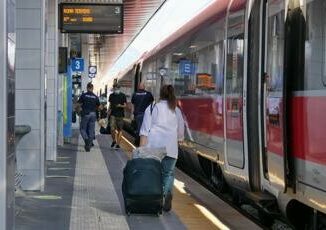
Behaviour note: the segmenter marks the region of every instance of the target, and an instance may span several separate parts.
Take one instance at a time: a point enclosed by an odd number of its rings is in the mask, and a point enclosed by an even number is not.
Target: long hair
[[[172,85],[164,85],[161,87],[160,94],[160,99],[163,100],[167,100],[169,108],[174,111],[176,107],[177,102],[176,101],[176,97],[174,91],[174,89]]]

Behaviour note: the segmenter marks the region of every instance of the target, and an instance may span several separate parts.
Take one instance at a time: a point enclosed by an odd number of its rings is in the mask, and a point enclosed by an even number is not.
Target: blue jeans
[[[80,131],[82,138],[83,136],[84,141],[87,140],[93,141],[95,136],[95,131],[96,113],[94,112],[92,112],[86,115],[82,116],[80,126]]]
[[[174,171],[177,159],[171,157],[165,156],[162,161],[163,179],[163,191],[164,195],[171,193],[172,194],[174,178]]]

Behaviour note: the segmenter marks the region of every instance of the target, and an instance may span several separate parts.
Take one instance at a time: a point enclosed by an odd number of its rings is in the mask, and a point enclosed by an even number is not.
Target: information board
[[[112,34],[119,33],[123,33],[123,4],[91,4],[77,3],[61,3],[59,13],[60,24],[60,28],[61,32],[66,33],[108,33]]]
[[[61,73],[67,73],[68,52],[68,48],[66,47],[59,47],[59,54],[58,69],[59,67],[58,72]]]

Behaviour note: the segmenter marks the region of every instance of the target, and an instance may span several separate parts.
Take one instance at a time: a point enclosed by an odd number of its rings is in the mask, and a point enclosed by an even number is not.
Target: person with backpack
[[[184,137],[184,122],[181,111],[177,106],[177,101],[175,95],[173,85],[163,85],[160,91],[160,99],[158,103],[152,104],[145,110],[144,118],[142,124],[140,131],[140,146],[145,146],[151,148],[160,148],[165,147],[167,155],[162,159],[163,189],[164,199],[163,211],[171,211],[172,194],[174,178],[174,172],[176,163],[178,156],[178,142],[183,141]]]
[[[139,144],[139,134],[140,130],[143,120],[145,110],[154,100],[153,96],[151,92],[145,90],[145,86],[142,82],[138,84],[138,89],[132,96],[131,102],[133,105],[133,110],[134,120],[136,123],[136,146],[140,145]]]

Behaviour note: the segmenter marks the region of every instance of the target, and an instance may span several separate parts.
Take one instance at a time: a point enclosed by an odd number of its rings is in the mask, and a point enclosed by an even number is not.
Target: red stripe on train
[[[224,134],[223,111],[223,103],[222,98],[214,100],[213,98],[183,98],[179,100],[179,105],[181,109],[185,116],[187,122],[190,129],[202,132],[210,135],[214,135],[223,138]]]
[[[313,162],[320,164],[326,164],[326,97],[322,96],[314,97],[305,97],[299,96],[292,98],[291,131],[291,147],[295,157]]]
[[[296,158],[309,161],[320,164],[326,164],[326,97],[295,97],[292,99],[291,140],[291,151]],[[218,98],[183,98],[179,100],[179,104],[186,118],[190,129],[223,138],[224,123],[223,116],[223,103],[222,96]],[[269,124],[269,121],[267,125],[269,136],[268,150],[273,153],[282,156],[283,149],[282,146],[282,132],[283,123],[277,125]],[[238,113],[227,106],[228,116],[228,122],[227,137],[234,140],[242,140],[242,125],[239,120],[239,116],[233,116]],[[230,123],[234,125],[232,131]]]

